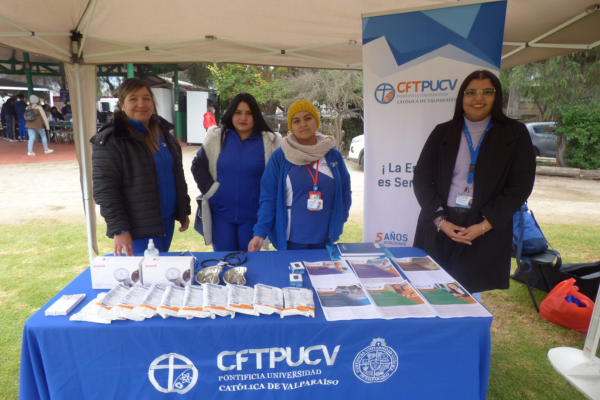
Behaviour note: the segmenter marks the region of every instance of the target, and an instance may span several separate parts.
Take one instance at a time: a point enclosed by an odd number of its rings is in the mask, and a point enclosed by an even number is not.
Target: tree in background
[[[275,114],[278,108],[283,110],[281,102],[285,96],[289,89],[288,76],[291,72],[288,68],[264,66],[254,66],[231,64],[220,65],[214,64],[206,67],[211,73],[212,87],[218,91],[222,104],[228,104],[233,97],[242,92],[251,94],[255,97],[262,111],[266,114]]]
[[[506,92],[519,93],[519,95],[532,101],[539,110],[542,116],[542,120],[556,120],[562,107],[576,103],[600,100],[600,49],[593,49],[561,56],[515,67],[502,71],[501,76],[501,81]],[[557,161],[560,166],[566,166],[564,155],[566,147],[566,137],[557,136],[558,151]]]
[[[205,88],[211,88],[214,82],[212,78],[212,73],[207,64],[195,63],[190,66],[189,68],[182,72],[180,72],[180,79],[191,83],[198,86]]]
[[[358,71],[336,70],[301,70],[296,75],[289,78],[290,89],[286,105],[291,104],[294,100],[302,98],[327,107],[334,113],[333,126],[330,132],[335,140],[335,147],[341,150],[343,143],[343,133],[342,126],[344,119],[348,118],[347,114],[343,112],[353,107],[358,107],[362,108],[363,104],[362,91],[363,82],[362,77],[362,73]]]

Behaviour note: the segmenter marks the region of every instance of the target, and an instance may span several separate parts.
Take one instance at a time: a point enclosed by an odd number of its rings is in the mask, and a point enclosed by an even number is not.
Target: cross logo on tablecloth
[[[155,359],[150,366],[148,374],[150,381],[157,390],[164,393],[174,393],[184,394],[193,388],[197,381],[198,377],[198,370],[194,365],[187,357],[173,353],[169,353],[161,356]],[[155,371],[168,369],[168,375],[167,388],[162,387],[158,382],[155,376]],[[180,370],[184,370],[177,376],[174,380],[175,374]],[[160,363],[168,358],[168,364],[162,364]],[[183,363],[175,363],[176,359]]]

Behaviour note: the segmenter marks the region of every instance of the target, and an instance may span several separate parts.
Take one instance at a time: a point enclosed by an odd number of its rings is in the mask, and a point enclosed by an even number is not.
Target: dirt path
[[[59,222],[85,222],[79,182],[78,166],[76,160],[44,163],[0,165],[0,195],[2,199],[2,206],[0,210],[0,224],[20,224],[39,219],[50,219]],[[600,181],[595,181],[545,176],[537,176],[530,204],[539,222],[584,225],[600,225]],[[352,179],[353,201],[350,218],[352,222],[362,223],[363,199],[363,173],[356,163],[346,161]],[[183,146],[184,164],[190,197],[194,199],[199,193],[190,171],[191,163],[199,147],[193,146]]]

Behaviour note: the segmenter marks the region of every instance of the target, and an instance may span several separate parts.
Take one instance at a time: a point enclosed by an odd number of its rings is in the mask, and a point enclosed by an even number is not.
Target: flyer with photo
[[[413,285],[429,303],[441,318],[470,317],[488,317],[492,315],[480,304],[456,281],[451,282],[427,284],[422,283]]]
[[[324,275],[341,275],[348,274],[353,275],[352,271],[346,262],[342,260],[343,261],[335,261],[313,262],[304,262],[307,271],[309,275],[313,276]]]
[[[396,283],[375,283],[365,284],[365,288],[372,299],[378,308],[378,310],[385,319],[404,318],[426,318],[434,317],[437,315],[430,307],[421,295],[411,285],[408,281],[404,280]]]
[[[314,287],[322,307],[325,316],[328,321],[341,320],[370,319],[377,318],[382,318],[367,294],[362,285],[356,280],[355,284],[347,285],[323,286],[316,286]]]
[[[407,277],[413,284],[421,283],[451,282],[455,280],[430,257],[428,257],[393,258],[393,260]]]
[[[395,281],[399,279],[403,279],[400,274],[391,261],[387,258],[370,258],[368,259],[359,259],[347,260],[358,278],[364,283],[370,283],[374,281],[380,282],[381,281]]]

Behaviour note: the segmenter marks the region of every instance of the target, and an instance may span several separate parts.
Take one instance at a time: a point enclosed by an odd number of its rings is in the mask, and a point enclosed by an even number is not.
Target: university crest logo
[[[381,338],[377,338],[372,341],[370,346],[359,352],[353,362],[353,369],[355,374],[358,378],[366,383],[376,383],[386,381],[390,376],[394,374],[398,366],[398,357],[396,352],[390,347],[386,346],[385,340]]]
[[[173,353],[169,353],[161,356],[154,360],[150,366],[148,374],[150,380],[153,386],[159,391],[163,393],[175,393],[184,394],[194,387],[198,378],[198,370],[194,365],[187,357]],[[156,377],[159,373],[161,373],[161,377]],[[162,363],[167,359],[168,363]]]

